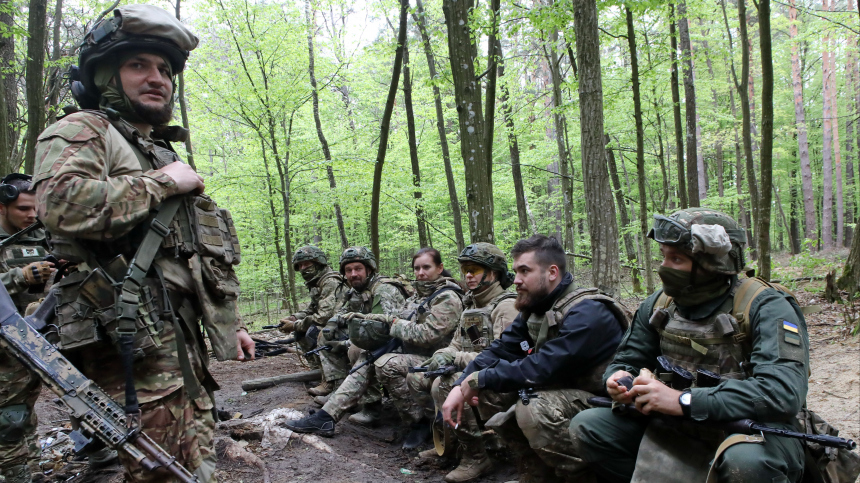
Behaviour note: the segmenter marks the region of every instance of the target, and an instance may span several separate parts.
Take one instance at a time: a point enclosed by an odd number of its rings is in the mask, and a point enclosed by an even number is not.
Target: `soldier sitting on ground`
[[[298,249],[293,256],[292,263],[295,271],[299,272],[304,280],[310,295],[310,302],[305,309],[281,320],[279,328],[284,333],[296,332],[299,346],[306,352],[313,349],[315,341],[322,343],[322,328],[340,307],[346,286],[343,276],[332,270],[323,251],[314,246],[305,246]],[[333,368],[328,364],[321,364],[319,356],[309,356],[309,362],[313,368],[320,368],[322,372],[321,384],[308,390],[309,394],[316,396],[326,396],[336,388],[335,383],[340,378],[337,368]],[[312,339],[306,335],[315,326],[320,329],[317,339]]]
[[[434,406],[440,410],[452,388],[453,382],[459,378],[463,369],[484,349],[500,336],[503,330],[509,326],[518,313],[514,306],[514,299],[516,295],[506,290],[513,283],[513,277],[508,271],[507,259],[502,251],[494,245],[487,243],[476,243],[466,247],[458,258],[468,291],[463,301],[464,309],[450,345],[435,352],[432,357],[420,364],[432,372],[451,365],[455,368],[453,373],[434,378],[425,378],[422,373],[411,373],[407,380],[413,400],[420,406]],[[465,412],[459,427],[453,430],[462,448],[462,457],[458,467],[446,475],[445,482],[464,482],[473,480],[491,469],[492,464],[487,455],[481,433],[471,412]],[[495,404],[499,410],[506,410],[510,403],[500,408],[498,400],[488,400],[495,394],[487,392],[483,405]],[[425,458],[437,457],[437,450],[433,448],[418,454]]]
[[[539,235],[520,241],[512,249],[517,290],[516,308],[521,311],[507,330],[468,365],[445,401],[443,411],[445,421],[456,428],[463,423],[464,405],[477,405],[481,418],[488,418],[500,409],[484,402],[499,401],[511,404],[510,409],[494,417],[486,423],[499,434],[516,458],[520,482],[539,481],[552,477],[552,471],[565,480],[576,481],[589,476],[588,466],[574,454],[567,430],[569,419],[587,407],[586,399],[596,393],[602,393],[601,376],[612,357],[627,325],[626,310],[613,299],[595,289],[576,289],[571,274],[566,271],[566,255],[557,240]],[[517,401],[517,393],[502,395],[520,390],[524,395]]]
[[[326,436],[334,435],[334,425],[346,412],[357,404],[363,403],[363,410],[349,417],[350,422],[365,425],[375,425],[381,417],[382,406],[380,385],[376,377],[374,364],[367,364],[347,377],[347,371],[350,364],[358,365],[367,360],[368,352],[351,346],[342,317],[336,317],[328,323],[322,334],[322,342],[332,350],[320,352],[324,364],[337,369],[336,390],[328,396],[322,409],[303,419],[286,422],[288,429],[303,433],[316,433]],[[345,302],[337,315],[343,316],[349,313],[382,314],[391,317],[400,313],[405,305],[406,289],[396,280],[379,274],[375,257],[367,247],[349,247],[342,253],[340,260],[340,271],[351,288],[345,293]]]
[[[634,404],[645,413],[657,413],[699,421],[726,421],[747,418],[781,428],[792,429],[806,398],[809,356],[805,321],[793,297],[758,279],[737,280],[744,267],[745,231],[727,214],[703,208],[690,208],[665,217],[657,215],[649,237],[658,242],[664,259],[658,271],[664,286],[640,304],[636,316],[604,378],[606,390],[617,403]],[[700,426],[668,428],[658,420],[617,416],[609,409],[597,408],[582,412],[571,422],[570,431],[577,452],[606,481],[711,481],[728,482],[799,482],[804,468],[804,448],[800,440],[778,437],[745,436],[729,438],[721,431]],[[661,368],[660,356],[687,371],[696,387],[679,391],[639,370]],[[618,379],[638,374],[629,390]]]

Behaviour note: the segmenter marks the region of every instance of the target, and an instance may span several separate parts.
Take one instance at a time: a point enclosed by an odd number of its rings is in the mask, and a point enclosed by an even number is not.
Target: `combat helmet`
[[[138,50],[156,52],[165,56],[171,65],[173,76],[183,71],[189,54],[198,45],[198,37],[172,15],[163,9],[150,5],[128,5],[113,9],[113,17],[97,20],[92,28],[86,33],[79,49],[78,66],[72,66],[69,74],[73,96],[83,109],[98,109],[99,105],[100,93],[95,84],[95,72],[97,64],[106,60],[113,61],[121,51]]]
[[[508,271],[508,266],[507,259],[503,251],[496,246],[492,244],[484,242],[479,242],[468,245],[460,254],[457,259],[461,263],[471,262],[485,267],[497,273],[500,282],[503,288],[509,287],[513,280]],[[484,284],[483,279],[481,284]]]
[[[372,252],[367,248],[362,246],[348,247],[342,254],[339,261],[339,270],[342,275],[345,275],[345,266],[350,263],[355,262],[361,262],[372,272],[377,272],[377,262]]]
[[[744,249],[746,242],[746,233],[733,218],[722,212],[706,208],[690,208],[677,211],[667,217],[660,215],[654,215],[655,223],[647,236],[662,244],[678,247],[705,270],[728,275],[739,274],[745,266]]]
[[[300,247],[292,257],[292,264],[294,269],[298,270],[298,264],[305,261],[311,261],[323,266],[328,265],[327,256],[323,251],[317,247],[312,245]]]

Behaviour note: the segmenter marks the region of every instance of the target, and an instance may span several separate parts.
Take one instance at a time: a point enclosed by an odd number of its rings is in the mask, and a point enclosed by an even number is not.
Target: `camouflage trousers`
[[[330,351],[320,351],[319,356],[320,366],[324,380],[330,382],[345,379],[352,364],[350,357],[346,354],[335,354]],[[327,342],[323,338],[323,334],[321,330],[318,340],[318,347],[323,345]],[[355,357],[359,357],[357,351]]]
[[[302,351],[306,353],[314,348],[314,345],[312,340],[306,337],[302,337],[297,340],[298,345]],[[309,355],[306,359],[311,369],[321,369],[321,364],[319,355]],[[296,332],[292,334],[296,337]]]
[[[0,408],[16,405],[25,405],[30,414],[24,428],[24,436],[17,442],[0,442],[0,471],[11,467],[29,464],[33,470],[37,469],[40,452],[36,431],[38,424],[34,406],[41,389],[41,383],[39,377],[27,369],[10,354],[3,350],[0,354]]]
[[[211,409],[200,409],[197,403],[189,399],[184,387],[163,398],[141,405],[141,419],[143,431],[169,454],[176,457],[177,461],[194,474],[201,483],[216,482],[214,475],[216,460],[214,445],[215,423]],[[119,452],[119,458],[126,470],[126,481],[138,483],[162,483],[175,481],[167,471],[161,470],[151,472],[142,468],[124,452]]]
[[[352,374],[347,375],[338,388],[330,396],[323,408],[336,422],[342,417],[345,412],[357,404],[368,404],[380,401],[382,397],[380,386],[376,376],[375,364],[367,364]],[[367,360],[368,351],[364,351],[355,346],[351,346],[348,353],[349,361],[356,365]]]
[[[431,401],[411,397],[408,381],[408,377],[422,374],[409,374],[408,369],[421,363],[426,360],[427,356],[393,353],[384,355],[375,361],[376,373],[380,383],[386,389],[399,413],[403,422],[408,424],[419,423],[424,417],[431,419],[435,415]]]

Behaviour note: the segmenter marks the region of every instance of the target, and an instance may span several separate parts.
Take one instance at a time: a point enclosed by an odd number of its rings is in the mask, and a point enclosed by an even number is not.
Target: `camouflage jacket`
[[[29,287],[24,278],[22,267],[33,262],[43,260],[47,253],[45,241],[45,232],[42,228],[19,238],[16,242],[0,251],[0,281],[12,297],[19,311],[23,314],[27,304],[40,298],[44,294],[29,294]],[[0,228],[0,242],[13,235]]]
[[[150,216],[150,210],[163,200],[177,193],[176,183],[169,176],[153,169],[144,169],[142,149],[162,149],[126,122],[121,124],[138,143],[134,146],[107,118],[92,112],[83,111],[68,116],[50,126],[40,135],[36,148],[36,166],[33,184],[37,194],[37,213],[52,237],[107,242],[124,236]],[[167,321],[160,336],[164,344],[134,364],[135,382],[140,403],[150,402],[167,396],[183,385],[173,325]],[[123,401],[122,371],[117,350],[106,342],[104,350],[91,350],[71,356],[73,363],[113,397]],[[172,257],[160,256],[153,263],[162,267],[169,289],[188,294],[194,293],[194,283],[188,266]],[[198,380],[202,380],[203,352],[191,341],[187,341],[188,352]],[[196,401],[201,410],[211,408],[211,403],[206,396]],[[91,248],[92,242],[80,244]]]
[[[308,330],[312,324],[322,327],[337,311],[343,302],[343,294],[346,290],[346,286],[342,276],[327,266],[317,276],[306,284],[309,291],[311,300],[308,306],[302,311],[293,314],[300,323],[302,332]]]
[[[360,292],[354,289],[348,290],[344,296],[344,303],[337,314],[344,314],[350,312],[367,313],[381,313],[394,317],[400,315],[406,300],[402,291],[394,284],[388,282],[389,278],[374,274],[368,282],[365,289]]]
[[[440,293],[428,303],[425,303],[431,295],[443,287],[460,288],[451,278],[443,277],[437,281],[431,292],[425,295],[417,294],[406,301],[406,306],[398,318],[393,321],[390,331],[391,336],[402,340],[404,344],[403,351],[407,353],[422,355],[430,355],[435,350],[448,344],[463,310],[463,304],[458,290],[446,290]]]
[[[460,317],[456,331],[449,345],[438,351],[450,354],[454,357],[454,363],[458,368],[463,369],[481,352],[473,347],[465,330],[462,317]],[[498,340],[504,330],[509,327],[519,312],[514,306],[515,298],[508,298],[499,302],[489,316],[492,323],[492,330],[493,340]],[[468,291],[464,300],[464,310],[486,307],[491,301],[506,292],[497,281],[485,290],[477,294]]]

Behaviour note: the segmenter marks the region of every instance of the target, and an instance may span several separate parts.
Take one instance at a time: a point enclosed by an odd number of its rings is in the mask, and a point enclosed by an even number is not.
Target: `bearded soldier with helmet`
[[[73,264],[68,275],[54,286],[58,301],[54,332],[47,334],[80,370],[124,406],[129,432],[141,429],[203,482],[212,481],[215,467],[213,393],[218,387],[209,373],[201,323],[218,360],[253,358],[254,344],[241,324],[236,308],[239,286],[233,266],[240,262],[240,250],[231,215],[203,193],[204,181],[172,151],[169,142],[183,139],[183,129],[167,126],[173,113],[175,80],[199,39],[168,12],[150,5],[130,5],[116,8],[108,18],[96,20],[80,47],[79,65],[70,71],[72,93],[83,110],[64,117],[38,136],[36,176],[37,211],[49,234],[50,253]],[[168,481],[164,471],[147,471],[125,453],[120,456],[130,481]]]
[[[315,246],[305,246],[298,249],[292,257],[293,268],[304,278],[311,299],[307,308],[281,320],[279,330],[285,333],[296,332],[299,346],[306,352],[312,350],[316,341],[323,342],[321,329],[340,307],[345,286],[345,282],[342,275],[332,270],[323,251]],[[322,369],[322,380],[319,386],[307,390],[312,396],[325,396],[335,389],[334,383],[344,368],[331,368],[328,359],[323,359],[324,365],[317,356],[309,356],[310,366]],[[308,334],[318,334],[316,338],[309,337]]]
[[[341,255],[339,268],[350,287],[345,296],[345,302],[337,316],[331,319],[321,335],[320,343],[329,346],[330,350],[321,352],[324,365],[328,363],[332,368],[343,367],[342,371],[334,375],[336,390],[327,397],[322,408],[306,418],[285,422],[286,427],[299,433],[314,433],[326,436],[333,436],[335,424],[345,412],[359,403],[363,404],[362,411],[349,417],[350,422],[365,425],[375,425],[381,417],[382,403],[380,386],[376,376],[374,364],[364,364],[370,352],[350,343],[348,323],[358,315],[370,315],[384,317],[389,321],[403,310],[408,292],[404,285],[396,279],[379,275],[375,256],[366,246],[348,247]],[[362,368],[348,375],[348,364],[337,363],[337,357]]]
[[[631,326],[604,375],[605,388],[615,402],[634,405],[646,414],[657,413],[695,422],[719,422],[750,418],[776,428],[795,429],[797,412],[804,406],[808,388],[809,344],[803,315],[792,295],[757,278],[737,279],[744,268],[745,231],[727,214],[704,208],[689,208],[666,216],[657,215],[648,237],[658,242],[664,259],[658,271],[664,286],[641,303]],[[634,419],[614,414],[610,409],[595,408],[581,413],[571,422],[570,431],[578,455],[590,464],[604,481],[679,481],[738,482],[762,481],[799,482],[805,465],[803,444],[797,439],[754,435],[730,435],[702,424],[665,425],[659,418]]]
[[[463,301],[464,309],[449,345],[436,351],[430,359],[423,361],[421,365],[432,371],[451,365],[455,366],[456,372],[433,379],[423,377],[422,373],[411,373],[407,380],[415,404],[441,409],[456,379],[460,377],[462,370],[485,348],[500,336],[503,330],[510,325],[518,313],[514,306],[515,294],[506,290],[512,283],[506,257],[502,251],[493,244],[480,242],[467,246],[457,258],[468,290]],[[465,412],[459,427],[453,430],[463,449],[460,464],[444,478],[451,483],[469,481],[480,476],[491,468],[492,464],[489,459],[476,420],[471,412]],[[512,399],[506,395],[482,404],[494,404],[503,410],[510,406]],[[420,457],[436,457],[438,451],[434,448],[420,453]],[[506,398],[506,404],[500,401]]]

